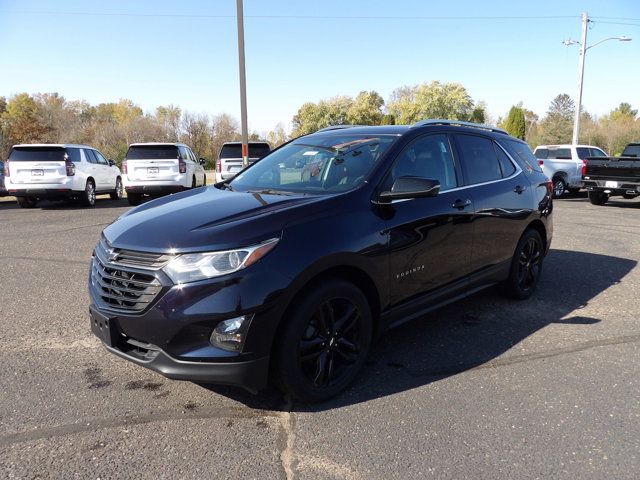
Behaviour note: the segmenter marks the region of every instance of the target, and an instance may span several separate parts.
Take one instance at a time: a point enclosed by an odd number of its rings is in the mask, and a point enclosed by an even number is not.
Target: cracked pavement
[[[104,227],[127,209],[126,202],[114,202],[100,196],[95,209],[87,210],[69,204],[43,203],[43,208],[22,211],[6,199],[0,199],[0,467],[0,478],[295,478],[299,479],[480,478],[636,478],[640,465],[640,307],[640,200],[614,200],[602,208],[590,205],[584,194],[555,201],[554,238],[537,295],[525,302],[506,301],[492,288],[389,332],[374,347],[365,372],[347,392],[326,404],[311,406],[292,404],[272,390],[256,396],[234,389],[173,381],[108,354],[88,331],[86,282],[90,253]]]

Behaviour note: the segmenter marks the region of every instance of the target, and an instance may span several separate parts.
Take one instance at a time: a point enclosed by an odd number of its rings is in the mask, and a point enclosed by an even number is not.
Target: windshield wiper
[[[284,196],[300,195],[300,194],[304,195],[304,193],[299,193],[287,191],[272,189],[265,189],[261,190],[247,190],[247,193],[267,194],[276,195],[286,195]]]

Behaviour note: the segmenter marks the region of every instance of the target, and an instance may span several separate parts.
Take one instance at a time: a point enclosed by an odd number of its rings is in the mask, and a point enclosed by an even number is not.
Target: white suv
[[[586,166],[586,159],[589,157],[606,157],[608,156],[604,151],[597,147],[588,145],[575,145],[566,144],[562,145],[542,145],[535,148],[534,153],[543,171],[553,182],[553,191],[555,197],[560,197],[567,191],[573,193],[577,193],[582,187],[582,178],[583,170]]]
[[[225,142],[220,151],[216,164],[216,168],[215,179],[216,183],[222,182],[231,179],[244,168],[242,150],[242,142]],[[248,165],[251,165],[271,152],[270,146],[267,142],[251,141],[248,144]]]
[[[34,208],[38,201],[44,199],[59,200],[73,198],[78,198],[87,206],[94,206],[97,194],[107,193],[115,200],[122,198],[123,193],[120,169],[112,161],[107,159],[97,150],[89,146],[70,144],[22,144],[13,146],[4,167],[5,183],[8,195],[16,196],[19,207]]]
[[[144,195],[153,195],[157,196],[206,185],[206,178],[203,166],[204,159],[198,160],[190,148],[183,143],[136,143],[130,145],[123,163],[124,185],[130,205],[138,205]]]

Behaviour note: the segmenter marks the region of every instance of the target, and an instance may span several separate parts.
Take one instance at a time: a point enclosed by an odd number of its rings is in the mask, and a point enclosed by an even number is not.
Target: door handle
[[[527,188],[519,185],[515,187],[513,191],[518,194],[522,194],[526,189]]]
[[[469,206],[473,203],[469,199],[465,200],[458,199],[453,203],[452,208],[455,208],[461,210],[468,206]]]

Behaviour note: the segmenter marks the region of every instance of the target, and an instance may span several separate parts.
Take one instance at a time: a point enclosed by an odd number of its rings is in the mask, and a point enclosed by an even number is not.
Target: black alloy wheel
[[[339,393],[351,383],[363,366],[367,356],[372,336],[372,316],[368,300],[356,286],[343,280],[332,278],[324,278],[318,282],[306,287],[287,316],[276,340],[275,350],[276,368],[275,375],[279,387],[294,398],[304,402],[316,402],[323,401]]]
[[[522,236],[515,251],[511,266],[509,278],[505,283],[506,288],[506,292],[510,297],[518,299],[527,299],[533,294],[541,277],[543,260],[545,255],[545,249],[540,234],[535,229],[528,229]]]
[[[558,177],[553,180],[553,194],[555,198],[559,198],[563,196],[566,190],[566,185],[565,181],[561,178]]]
[[[119,176],[116,180],[115,190],[110,193],[110,198],[113,200],[119,200],[123,198],[123,186],[120,178]]]

